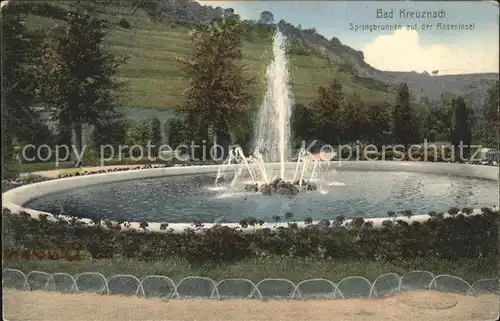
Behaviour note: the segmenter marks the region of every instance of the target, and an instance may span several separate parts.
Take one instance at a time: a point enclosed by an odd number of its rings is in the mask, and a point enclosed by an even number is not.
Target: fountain
[[[277,32],[274,38],[273,47],[274,58],[266,70],[267,88],[265,97],[257,118],[254,138],[255,146],[253,154],[246,158],[240,145],[234,146],[230,149],[228,157],[220,167],[215,182],[216,187],[230,165],[238,165],[234,169],[234,175],[229,186],[230,190],[234,189],[244,170],[248,172],[251,180],[244,183],[244,191],[259,191],[266,195],[278,194],[283,195],[295,195],[299,193],[300,188],[310,191],[317,190],[317,184],[313,183],[318,167],[329,163],[324,158],[315,158],[303,148],[298,153],[298,157],[293,178],[289,176],[290,181],[286,181],[286,162],[291,155],[290,141],[291,136],[290,121],[292,112],[291,108],[293,103],[288,85],[289,78],[288,65],[285,48],[285,39],[281,33]],[[279,176],[271,180],[266,165],[270,163],[279,163]],[[305,180],[306,171],[312,162],[312,170],[308,181]],[[298,176],[301,165],[300,177]]]

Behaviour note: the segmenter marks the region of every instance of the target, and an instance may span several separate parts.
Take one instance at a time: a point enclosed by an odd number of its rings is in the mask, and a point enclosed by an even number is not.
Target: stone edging
[[[202,166],[169,167],[106,172],[98,174],[78,176],[44,181],[15,188],[2,194],[3,208],[9,209],[12,213],[27,212],[34,218],[38,218],[42,215],[48,215],[48,219],[56,219],[53,214],[22,207],[29,201],[47,194],[59,192],[69,188],[89,186],[112,182],[170,176],[216,173],[220,165],[206,165]],[[499,181],[499,167],[460,164],[413,162],[375,161],[351,161],[342,163],[330,161],[331,169],[362,170],[401,171],[431,173],[469,177]],[[145,229],[140,222],[126,222],[124,231],[132,229],[140,231],[171,232],[181,232],[188,228],[200,228],[191,223],[172,223],[167,226],[163,223],[148,223]],[[239,228],[246,232],[251,232],[257,229],[268,228],[274,229],[283,226],[287,226],[288,223],[274,223],[266,222],[262,225],[242,228],[239,223],[202,223],[201,227],[208,228],[218,225]],[[410,218],[402,217],[395,218],[404,220],[410,223],[414,221],[425,221],[429,219],[428,214],[415,215]],[[371,221],[374,227],[380,227],[387,218],[369,218],[364,221]],[[265,164],[267,169],[279,169],[280,163]],[[294,169],[297,163],[286,163],[287,169]],[[81,221],[91,225],[95,223],[90,219],[82,218]],[[298,227],[308,226],[303,222],[297,222]],[[481,209],[475,209],[473,214],[481,214]],[[57,217],[70,220],[70,217],[60,215]],[[230,169],[240,165],[231,165]],[[317,224],[321,221],[315,221],[311,224]],[[101,221],[101,226],[106,227]]]

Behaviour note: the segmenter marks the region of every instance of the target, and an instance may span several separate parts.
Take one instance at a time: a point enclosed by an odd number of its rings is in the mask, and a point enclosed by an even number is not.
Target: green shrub
[[[3,211],[3,228],[10,241],[3,245],[5,250],[27,249],[35,251],[46,250],[90,256],[94,258],[110,258],[125,257],[145,261],[157,261],[172,257],[181,257],[196,265],[236,262],[246,258],[276,255],[286,257],[307,258],[388,260],[401,262],[416,259],[430,259],[457,260],[462,258],[477,259],[495,259],[498,254],[498,211],[484,209],[482,215],[467,215],[459,214],[450,219],[437,214],[426,222],[409,224],[401,220],[386,220],[381,228],[375,229],[361,218],[354,219],[348,229],[339,225],[344,219],[339,217],[331,226],[309,224],[308,228],[298,229],[295,223],[289,223],[289,227],[281,227],[275,230],[259,229],[252,233],[245,233],[237,229],[221,226],[217,226],[199,233],[193,229],[178,234],[169,232],[168,225],[164,223],[165,233],[150,233],[144,223],[144,233],[127,229],[127,223],[122,221],[114,225],[110,222],[107,224],[111,229],[88,226],[76,220],[70,221],[51,221],[44,217],[39,220],[33,219],[27,214],[12,215],[7,209]],[[247,226],[261,224],[253,218],[243,220]],[[196,230],[203,227],[195,225]]]
[[[2,165],[2,180],[10,180],[18,178],[19,176],[20,171],[19,164],[9,160],[10,161],[4,161]]]
[[[185,125],[183,120],[177,118],[173,118],[165,122],[165,133],[167,137],[168,143],[171,148],[175,148],[186,141],[185,129]]]
[[[129,21],[123,18],[121,20],[120,18],[119,24],[122,28],[129,29],[131,29],[131,25]]]
[[[92,132],[90,137],[92,150],[93,149],[100,152],[102,146],[109,145],[113,146],[115,154],[118,152],[118,146],[126,144],[126,138],[127,132],[130,126],[129,122],[122,120],[96,126]],[[109,157],[111,152],[111,148],[103,148],[104,157]]]
[[[152,153],[154,157],[158,156],[158,147],[163,144],[162,143],[161,124],[161,123],[159,119],[155,117],[155,118],[152,119],[151,124],[151,128],[150,139],[151,145],[155,146],[152,150]]]

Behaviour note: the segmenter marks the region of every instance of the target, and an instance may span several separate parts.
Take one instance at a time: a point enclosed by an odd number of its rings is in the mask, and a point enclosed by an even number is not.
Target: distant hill
[[[427,97],[432,100],[439,100],[442,93],[445,92],[468,96],[473,102],[480,103],[485,95],[488,89],[494,82],[499,80],[499,73],[489,73],[466,74],[452,75],[429,75],[413,72],[399,72],[377,71],[372,74],[374,78],[387,83],[395,83],[406,82],[414,95],[418,99],[421,97]]]
[[[194,1],[184,0],[163,0],[155,2],[137,2],[144,5],[136,8],[115,5],[97,6],[96,10],[101,18],[108,22],[109,30],[105,45],[113,54],[130,56],[127,63],[121,68],[118,77],[129,84],[128,88],[124,93],[124,104],[132,118],[148,118],[155,115],[165,118],[171,117],[173,108],[182,102],[182,94],[187,85],[187,80],[177,66],[176,57],[189,54],[190,50],[189,27],[195,23],[208,23],[213,19],[236,14],[233,10],[203,6]],[[433,76],[411,72],[389,72],[377,70],[365,62],[363,53],[344,45],[337,38],[327,39],[312,29],[303,30],[284,21],[277,24],[290,41],[290,62],[291,86],[295,101],[308,104],[315,99],[318,86],[325,86],[333,78],[339,79],[348,95],[356,93],[366,100],[374,103],[390,101],[394,98],[394,86],[403,81],[407,82],[417,103],[422,96],[438,101],[442,92],[451,92],[470,96],[474,101],[479,102],[487,88],[494,80],[498,80],[498,74],[484,74],[441,76]],[[244,58],[248,66],[247,76],[256,79],[256,85],[251,89],[258,102],[262,100],[265,90],[265,69],[271,57],[271,41],[264,33],[254,32],[246,35],[244,45]],[[28,26],[32,29],[47,29],[57,24],[64,23],[65,11],[74,10],[74,3],[68,2],[47,1],[38,3],[38,7],[28,19]],[[256,25],[257,21],[245,21],[250,26]],[[131,28],[123,27],[123,21],[129,22]]]
[[[280,22],[281,29],[289,36],[297,40],[302,44],[313,49],[316,54],[321,56],[335,68],[325,69],[320,77],[321,81],[326,80],[328,71],[337,70],[349,71],[355,82],[360,83],[363,88],[374,88],[380,91],[385,89],[392,91],[396,85],[406,81],[417,103],[423,96],[433,100],[439,100],[442,93],[447,92],[467,96],[476,103],[480,102],[488,89],[494,82],[499,80],[499,73],[486,73],[451,75],[430,75],[425,73],[409,72],[395,72],[378,70],[365,62],[363,53],[342,44],[340,40],[334,37],[329,40],[312,29],[303,30],[285,22]],[[357,88],[357,92],[363,89]]]

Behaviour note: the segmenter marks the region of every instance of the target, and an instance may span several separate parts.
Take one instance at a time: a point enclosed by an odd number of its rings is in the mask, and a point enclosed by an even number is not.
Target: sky
[[[499,6],[497,1],[206,1],[200,0],[201,4],[233,9],[244,19],[258,19],[262,11],[272,11],[276,22],[282,19],[297,26],[301,25],[303,29],[314,28],[328,39],[336,37],[343,43],[364,53],[365,61],[377,69],[389,71],[415,71],[420,72],[438,70],[440,75],[488,72],[499,72]],[[441,11],[441,17],[418,18],[402,17],[401,9],[406,12]],[[354,25],[401,25],[401,30],[355,30]],[[447,30],[446,25],[457,24],[472,26],[472,30]],[[377,12],[388,13],[392,11],[392,17],[377,17]],[[415,30],[408,30],[408,26],[416,26]]]

